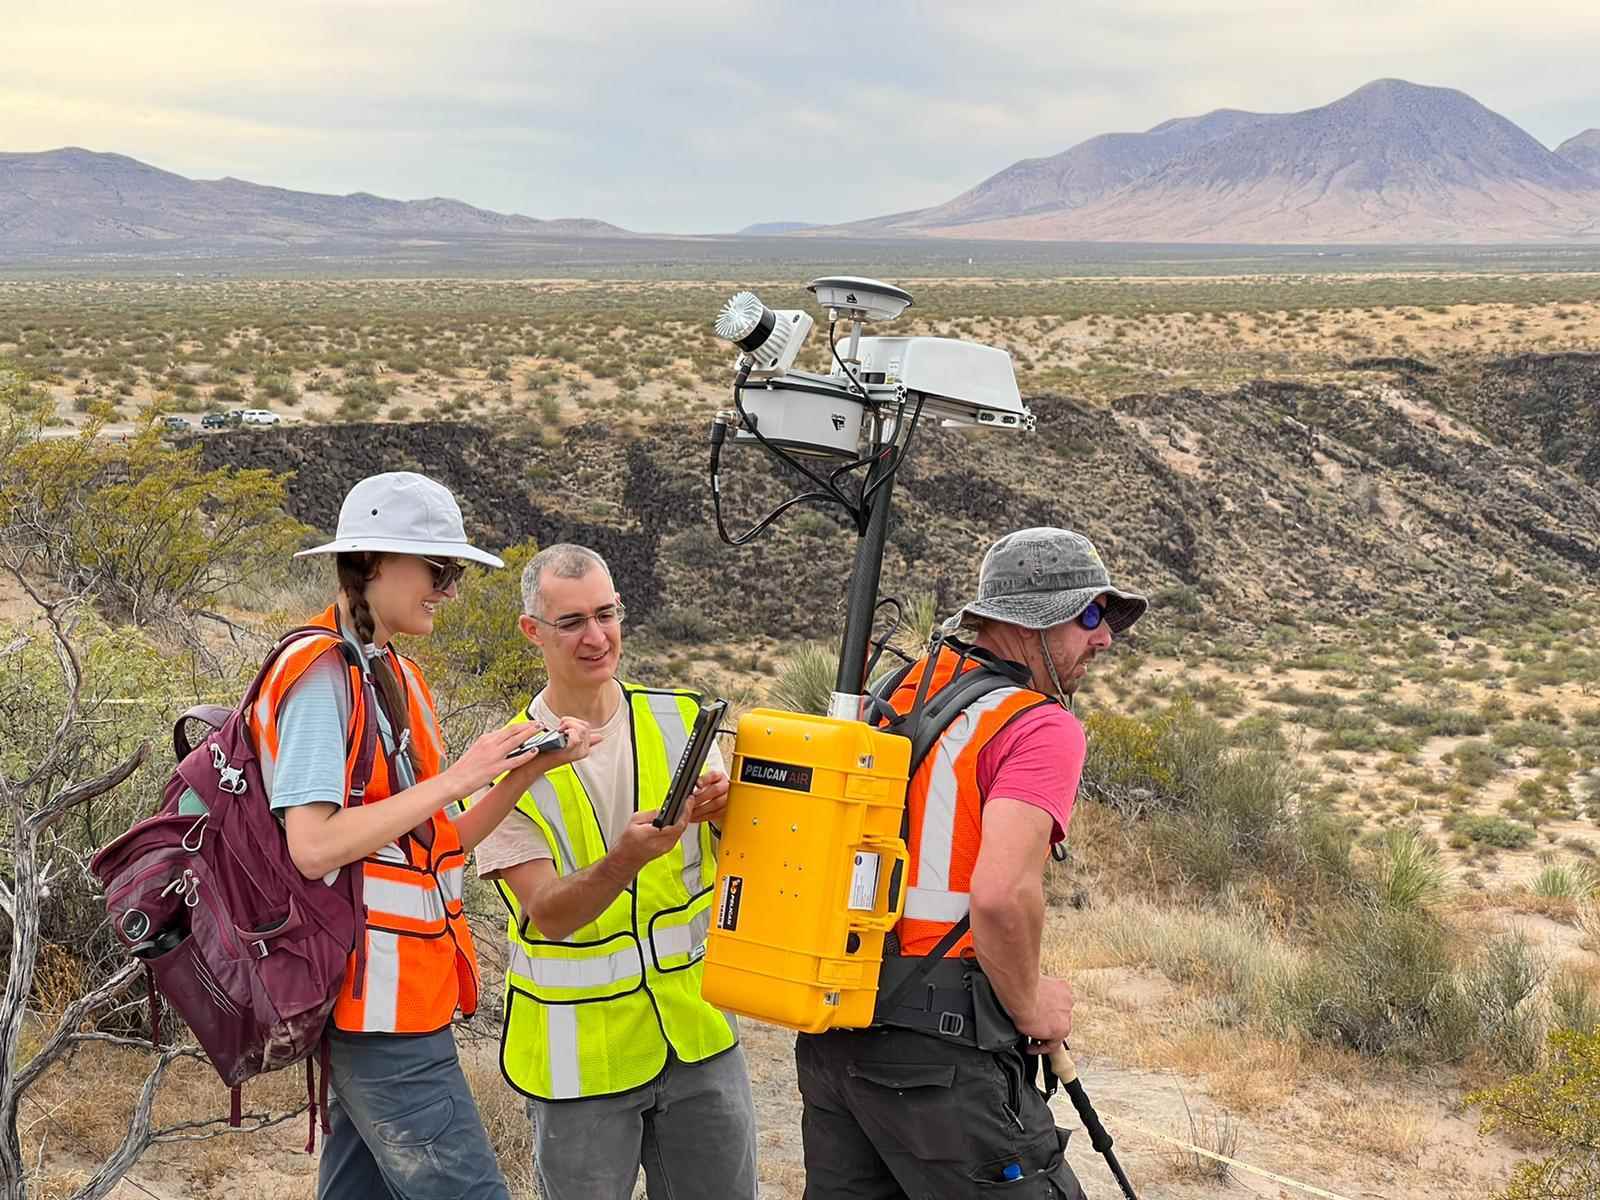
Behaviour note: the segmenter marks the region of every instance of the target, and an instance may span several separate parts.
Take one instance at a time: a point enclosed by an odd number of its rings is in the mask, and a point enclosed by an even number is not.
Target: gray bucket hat
[[[502,559],[467,543],[460,507],[448,489],[434,480],[416,473],[401,471],[372,475],[358,482],[348,492],[342,504],[335,540],[300,552],[295,557],[358,551],[371,551],[465,559],[497,568],[504,566]]]
[[[989,548],[980,567],[978,596],[944,624],[948,632],[960,627],[966,614],[994,619],[1032,630],[1046,629],[1074,619],[1100,594],[1109,594],[1105,620],[1115,634],[1130,628],[1147,610],[1148,598],[1113,587],[1108,571],[1092,543],[1085,536],[1070,530],[1039,526],[1006,534]]]

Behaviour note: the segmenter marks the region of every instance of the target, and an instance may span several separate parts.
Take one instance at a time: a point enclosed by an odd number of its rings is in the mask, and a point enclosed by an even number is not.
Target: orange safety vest
[[[458,1008],[468,1017],[476,1011],[479,992],[479,967],[463,904],[465,853],[452,821],[440,810],[425,824],[430,836],[407,833],[360,861],[366,925],[363,941],[350,951],[342,993],[332,1014],[339,1030],[368,1033],[430,1033],[448,1026]],[[268,761],[278,753],[277,716],[291,687],[318,658],[337,647],[340,637],[336,607],[331,607],[309,623],[329,628],[329,638],[308,635],[282,654],[262,686],[259,700],[248,716],[258,755]],[[433,700],[417,664],[388,648],[407,698],[410,756],[418,782],[440,773],[445,758]],[[352,710],[346,737],[345,789],[348,793],[358,753],[365,701],[359,667],[350,667]],[[397,790],[388,754],[378,754],[361,803],[379,803]]]
[[[970,913],[970,884],[981,841],[983,797],[977,784],[978,760],[986,744],[1019,715],[1054,700],[1043,693],[1017,685],[993,690],[966,707],[938,738],[909,783],[907,801],[909,871],[903,916],[894,928],[902,956],[927,956],[951,928]],[[975,660],[942,650],[937,659],[928,692],[929,698],[955,679],[959,662],[964,673],[981,665]],[[889,699],[890,706],[902,717],[911,710],[928,661],[925,656],[912,667]],[[948,949],[946,957],[958,957],[972,946],[970,929]]]

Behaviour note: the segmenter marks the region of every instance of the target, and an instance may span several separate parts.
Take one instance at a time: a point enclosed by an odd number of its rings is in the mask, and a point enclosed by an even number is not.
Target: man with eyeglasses
[[[602,557],[586,547],[563,544],[540,550],[523,571],[520,629],[543,656],[549,682],[512,721],[537,720],[552,729],[563,715],[585,719],[600,739],[581,763],[548,771],[476,852],[479,875],[494,880],[511,913],[501,1071],[527,1097],[542,1193],[548,1200],[630,1200],[642,1165],[649,1196],[750,1200],[756,1197],[754,1108],[735,1020],[700,998],[701,965],[716,865],[712,825],[726,807],[729,783],[716,747],[678,823],[659,830],[652,824],[699,706],[694,692],[638,686],[618,679],[625,609]]]
[[[906,832],[910,859],[903,915],[886,950],[873,1026],[798,1037],[795,1054],[803,1109],[806,1200],[970,1196],[1009,1186],[1014,1195],[1082,1200],[1050,1109],[1033,1085],[1036,1059],[1060,1045],[1070,1032],[1073,998],[1069,982],[1040,973],[1044,872],[1051,848],[1064,838],[1083,766],[1086,736],[1069,705],[1092,660],[1145,613],[1146,598],[1117,589],[1089,539],[1065,528],[1030,528],[1002,536],[988,551],[980,567],[977,597],[945,624],[946,641],[886,686],[888,706],[903,717],[914,709],[926,675],[928,705],[946,688],[969,701],[934,743],[908,787]]]

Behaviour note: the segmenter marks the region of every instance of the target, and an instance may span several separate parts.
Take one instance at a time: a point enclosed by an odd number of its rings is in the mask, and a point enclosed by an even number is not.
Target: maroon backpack
[[[237,708],[202,705],[184,712],[173,728],[177,766],[167,783],[161,808],[95,854],[89,866],[104,885],[108,915],[118,937],[148,969],[153,1039],[160,1043],[158,993],[181,1015],[232,1094],[230,1124],[240,1124],[240,1084],[255,1075],[306,1061],[311,1123],[307,1152],[313,1150],[318,1109],[326,1133],[327,1054],[324,1030],[343,985],[349,951],[365,933],[359,863],[342,868],[332,886],[303,877],[291,858],[282,824],[270,810],[247,720],[269,670],[284,650],[307,636],[330,636],[327,628],[309,625],[287,633],[273,648]],[[358,806],[371,775],[377,746],[373,687],[363,671],[364,720],[348,803]],[[180,798],[191,787],[208,810],[199,816],[179,813]],[[185,726],[192,718],[210,727],[204,739],[192,747]],[[320,1097],[315,1086],[314,1054],[321,1045],[323,1074]],[[358,666],[355,649],[339,638],[346,661]]]

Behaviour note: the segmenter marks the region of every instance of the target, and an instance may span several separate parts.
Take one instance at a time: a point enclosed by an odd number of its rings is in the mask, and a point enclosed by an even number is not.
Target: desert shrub
[[[1497,1194],[1499,1200],[1540,1200],[1553,1196],[1590,1197],[1600,1193],[1600,1104],[1600,1034],[1557,1029],[1548,1036],[1548,1059],[1543,1067],[1467,1096],[1466,1102],[1484,1109],[1482,1125],[1485,1132],[1507,1127],[1535,1137],[1545,1148],[1544,1158],[1518,1163],[1506,1188]]]
[[[1291,802],[1300,781],[1289,755],[1271,746],[1242,745],[1219,723],[1182,702],[1150,721],[1096,712],[1086,720],[1088,747],[1083,776],[1083,792],[1132,817],[1148,817],[1150,849],[1175,876],[1206,890],[1218,891],[1255,872],[1294,886],[1312,886],[1348,874],[1349,842],[1347,833],[1323,814],[1300,810]]]
[[[1521,849],[1530,844],[1536,835],[1535,831],[1531,826],[1502,817],[1474,814],[1460,814],[1445,818],[1444,826],[1474,842],[1479,842],[1502,849]]]
[[[1521,932],[1492,938],[1460,973],[1461,987],[1476,1020],[1475,1039],[1483,1053],[1498,1064],[1516,1069],[1526,1069],[1535,1063],[1539,1052],[1540,1015],[1531,1000],[1549,966]]]
[[[300,393],[289,376],[282,374],[257,375],[255,388],[259,395],[278,401],[290,406],[297,404],[300,398]]]
[[[679,607],[665,610],[653,616],[648,624],[651,632],[669,644],[704,644],[714,639],[719,631],[714,620],[698,608]]]
[[[1551,1024],[1553,1028],[1570,1030],[1582,1034],[1592,1034],[1600,1029],[1600,995],[1596,992],[1594,976],[1569,962],[1557,971],[1550,985]]]
[[[265,470],[202,469],[199,446],[177,451],[164,445],[153,427],[125,444],[97,438],[92,428],[80,437],[35,442],[17,447],[0,463],[0,511],[6,515],[0,533],[30,565],[69,587],[91,589],[110,613],[140,623],[197,609],[239,579],[269,580],[283,569],[305,528],[282,512],[285,478]]]
[[[1487,722],[1481,713],[1452,708],[1436,703],[1395,703],[1380,705],[1375,709],[1379,718],[1392,725],[1414,729],[1428,736],[1480,736],[1487,727]]]
[[[1248,1011],[1265,1011],[1295,972],[1303,967],[1303,955],[1280,940],[1260,913],[1229,905],[1222,908],[1161,907],[1145,901],[1130,901],[1098,910],[1094,926],[1096,939],[1124,965],[1153,967],[1174,982],[1192,984],[1215,994],[1237,998]]]
[[[768,701],[774,707],[797,712],[821,715],[827,712],[837,675],[838,660],[836,651],[819,643],[809,642],[802,645],[784,659],[769,689]]]
[[[1444,756],[1444,760],[1452,764],[1460,781],[1470,787],[1479,787],[1500,772],[1502,766],[1493,748],[1486,742],[1479,740],[1467,740],[1460,743]]]
[[[1474,1040],[1476,1022],[1467,999],[1455,978],[1456,963],[1448,930],[1430,911],[1414,908],[1398,908],[1372,901],[1340,905],[1326,914],[1316,958],[1293,982],[1284,995],[1289,1022],[1314,1036],[1365,1054],[1413,1060],[1455,1059],[1466,1055]]]

